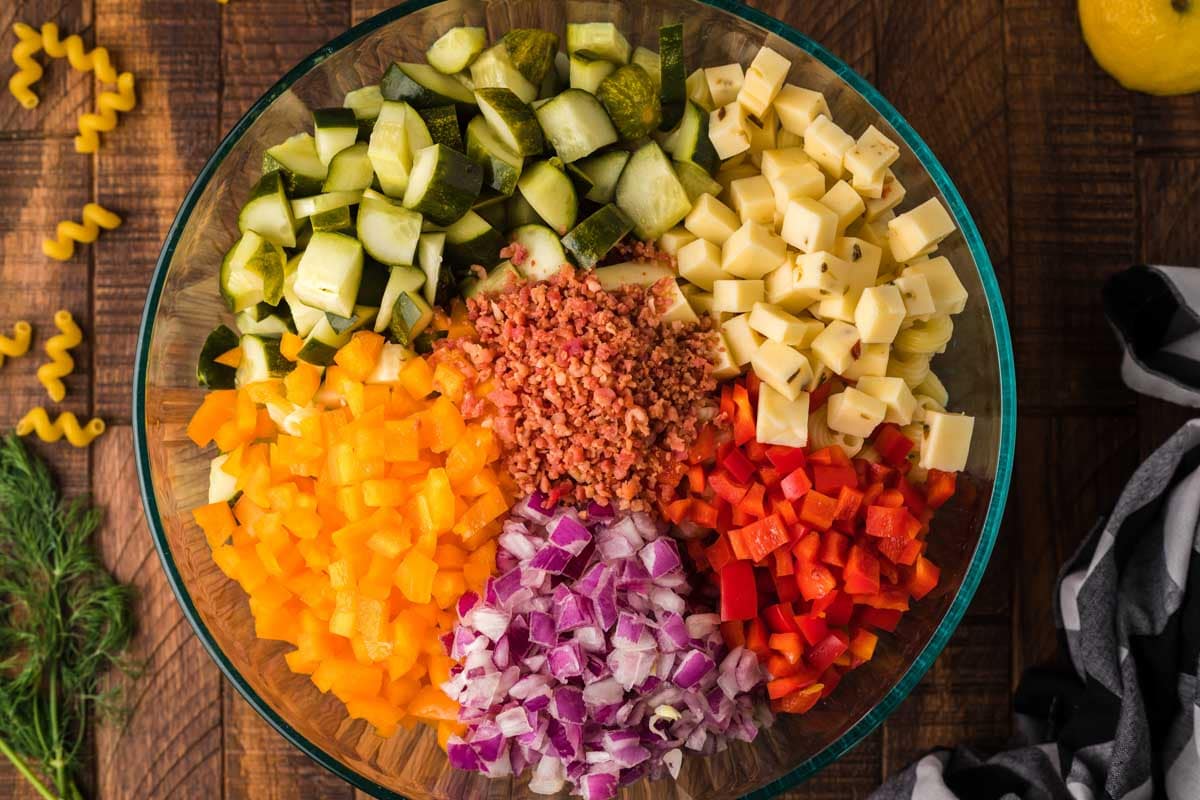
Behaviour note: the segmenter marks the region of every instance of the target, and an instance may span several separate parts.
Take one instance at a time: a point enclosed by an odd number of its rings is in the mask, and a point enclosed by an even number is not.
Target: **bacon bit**
[[[506,259],[517,266],[521,266],[526,260],[528,256],[528,249],[518,242],[513,242],[498,251],[501,259]]]
[[[468,271],[471,275],[482,281],[487,278],[488,274],[486,268],[479,264],[471,264]]]
[[[661,250],[652,242],[643,242],[639,240],[626,240],[620,242],[608,251],[602,263],[608,265],[630,261],[656,261],[676,272],[678,271],[677,264],[675,257]]]

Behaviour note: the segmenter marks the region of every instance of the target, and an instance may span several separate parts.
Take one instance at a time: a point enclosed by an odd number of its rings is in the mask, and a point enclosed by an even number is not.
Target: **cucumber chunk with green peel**
[[[697,103],[687,101],[678,124],[662,142],[663,149],[669,153],[675,161],[692,163],[711,173],[718,163],[719,159],[709,137],[709,115]]]
[[[487,45],[487,34],[485,28],[464,26],[450,29],[433,43],[426,52],[426,58],[430,65],[443,74],[452,75],[466,69],[484,49]]]
[[[576,196],[585,196],[594,189],[594,184],[589,175],[578,167],[576,163],[565,164],[563,168],[571,180],[576,192]]]
[[[463,153],[440,144],[434,144],[415,153],[413,166],[403,201],[404,206],[421,214],[440,225],[449,225],[466,213],[475,201],[482,187],[483,169]]]
[[[503,195],[486,195],[477,199],[471,210],[480,215],[493,227],[499,230],[505,230],[510,227],[507,223],[507,197]]]
[[[296,243],[295,234],[298,227],[293,211],[286,194],[283,175],[280,170],[274,170],[262,176],[251,190],[250,196],[240,211],[238,221],[240,232],[253,231],[272,243],[285,247],[294,247]]]
[[[349,205],[315,213],[308,219],[313,232],[331,231],[338,232],[352,232],[355,226]]]
[[[347,317],[351,320],[351,325],[340,331],[335,330],[327,314],[323,313],[306,337],[298,355],[299,359],[318,366],[328,366],[334,363],[336,352],[348,342],[355,331],[369,324],[374,318],[375,309],[364,307],[355,307]]]
[[[471,277],[464,281],[462,285],[462,297],[469,299],[483,293],[500,292],[525,279],[522,270],[507,260],[497,265],[482,279]]]
[[[558,156],[565,162],[574,162],[618,140],[618,133],[604,108],[594,95],[579,89],[568,89],[537,108],[535,115],[546,137],[550,142]]]
[[[368,152],[368,143],[360,142],[340,152],[331,160],[322,191],[326,193],[336,191],[350,191],[359,192],[371,186],[374,180],[374,170]]]
[[[500,262],[499,252],[506,243],[504,237],[478,214],[469,210],[465,215],[445,230],[445,255],[454,272],[455,277],[461,279],[469,270],[472,265],[478,264],[486,268]]]
[[[476,90],[475,94],[481,113],[501,143],[520,156],[536,155],[541,152],[544,144],[542,130],[531,107],[508,88],[485,88]]]
[[[529,280],[545,280],[556,275],[564,264],[568,263],[561,238],[555,232],[545,225],[537,224],[527,224],[514,229],[510,234],[512,241],[520,245],[525,251],[525,258],[521,261],[520,269]]]
[[[389,267],[369,257],[365,257],[362,276],[354,302],[354,307],[365,306],[377,308],[381,307],[391,275],[393,269],[413,269],[408,267]]]
[[[535,163],[525,170],[518,184],[518,188],[524,198],[542,220],[561,235],[565,234],[576,222],[578,201],[572,181],[565,171],[550,160]]]
[[[657,89],[661,90],[661,60],[659,54],[644,47],[639,46],[633,52],[630,63],[635,64],[643,68],[654,85]]]
[[[695,103],[705,111],[711,113],[716,107],[710,91],[704,69],[698,68],[687,76],[685,86],[687,99]]]
[[[438,301],[437,293],[442,280],[442,266],[446,237],[446,233],[427,233],[420,236],[417,249],[417,260],[424,276],[422,291],[424,299],[431,305]]]
[[[486,88],[503,88],[512,91],[522,102],[529,103],[537,98],[539,86],[529,81],[513,63],[505,46],[500,43],[482,52],[470,66],[470,75],[476,92]]]
[[[602,81],[596,93],[621,137],[628,141],[637,141],[658,128],[661,121],[661,101],[657,89],[644,69],[635,63],[621,67]]]
[[[612,22],[591,22],[589,23],[568,23],[566,32],[567,50],[569,55],[580,53],[595,58],[605,59],[619,65],[624,65],[629,61],[631,48],[627,39]]]
[[[562,240],[562,246],[568,251],[579,266],[586,268],[592,268],[617,244],[633,230],[633,222],[614,204],[610,203],[603,206],[572,229]]]
[[[524,159],[520,154],[502,142],[483,116],[479,114],[467,126],[467,154],[482,167],[484,185],[502,195],[511,195],[515,190],[523,168]]]
[[[527,81],[539,87],[545,78],[553,69],[555,56],[558,46],[558,36],[542,29],[517,28],[508,31],[501,39],[501,43],[508,52],[509,60]]]
[[[271,306],[271,313],[256,317],[249,308],[236,316],[235,323],[240,333],[273,336],[279,336],[287,332],[294,332],[290,314],[279,313]]]
[[[357,234],[367,254],[384,264],[393,265],[412,265],[417,243],[421,232],[422,218],[420,214],[403,207],[402,203],[369,189],[364,191],[357,218]]]
[[[217,363],[215,359],[239,346],[239,336],[226,325],[220,325],[210,332],[205,341],[200,353],[197,366],[197,381],[200,387],[214,390],[235,388],[236,368]]]
[[[689,200],[693,203],[703,194],[710,194],[715,197],[721,194],[723,188],[721,183],[717,181],[705,170],[693,163],[676,161],[674,167],[678,178],[688,196]]]
[[[554,97],[568,85],[569,76],[568,65],[568,58],[564,52],[556,52],[552,68],[548,70],[539,87],[538,97],[548,99]]]
[[[234,244],[224,257],[219,276],[220,292],[230,310],[236,313],[262,302],[277,304],[282,295],[284,280],[285,255],[282,247],[267,240],[253,231],[247,231]]]
[[[470,106],[475,103],[472,93],[457,80],[425,64],[402,62],[393,62],[385,72],[380,84],[381,93],[385,100],[405,102],[418,109],[457,103]]]
[[[457,108],[453,105],[445,105],[420,110],[419,114],[424,122],[433,143],[441,144],[461,152],[466,152],[458,120]]]
[[[345,108],[329,108],[313,110],[315,144],[319,160],[327,166],[337,153],[355,144],[359,131],[358,121],[353,110]]]
[[[520,192],[518,192],[509,198],[506,208],[509,229],[531,224],[546,225],[545,221],[541,218]]]
[[[297,274],[294,269],[286,277],[284,283],[283,300],[287,302],[296,333],[302,337],[306,337],[317,323],[324,316],[325,312],[307,305],[295,295],[294,286]],[[291,260],[298,265],[301,256],[296,256]]]
[[[326,312],[325,316],[330,326],[335,333],[340,335],[350,333],[368,327],[374,320],[378,311],[378,307],[356,305],[349,318]]]
[[[656,142],[649,141],[633,153],[622,172],[616,188],[615,202],[634,223],[636,235],[644,241],[652,241],[681,221],[691,209],[692,204],[674,169],[672,163]]]
[[[368,130],[378,116],[383,102],[382,93],[379,84],[373,84],[349,91],[343,97],[343,107],[349,109],[353,112],[361,130],[366,123]]]
[[[373,129],[368,146],[368,154],[371,165],[384,193],[394,197],[402,197],[407,185],[412,164],[413,150],[409,140],[409,127],[406,123],[407,105],[385,103]]]
[[[268,149],[264,154],[262,169],[264,174],[278,169],[283,177],[288,196],[294,198],[320,192],[328,171],[328,166],[319,158],[314,137],[306,133],[300,133],[289,138],[283,142]]]
[[[241,360],[236,372],[236,385],[240,387],[274,378],[284,377],[292,370],[293,364],[280,353],[280,337],[255,334],[245,334],[240,338]]]
[[[308,218],[318,213],[350,206],[358,203],[361,199],[362,191],[334,191],[297,199],[291,202],[291,211],[294,217],[298,219]]]
[[[659,43],[660,93],[662,108],[662,129],[669,130],[678,124],[683,114],[687,100],[686,71],[684,54],[683,25],[678,23],[660,28],[658,38]]]
[[[392,307],[387,329],[392,339],[399,344],[408,345],[427,328],[433,318],[433,310],[420,294],[414,291],[401,291],[397,297]]]
[[[610,61],[596,58],[590,58],[581,54],[574,54],[569,57],[569,83],[571,88],[580,90],[595,94],[601,82],[617,69],[617,65]]]
[[[387,330],[391,319],[392,311],[400,294],[404,292],[419,292],[424,296],[423,288],[426,281],[426,276],[423,270],[413,267],[396,266],[392,268],[385,287],[378,302],[380,310],[375,318],[374,325],[375,332],[381,333]]]
[[[630,152],[623,150],[613,150],[608,152],[599,154],[580,161],[575,165],[588,176],[592,184],[592,189],[585,194],[586,199],[599,203],[608,203],[613,200],[617,183],[624,168],[630,157]]]
[[[302,302],[312,307],[343,316],[351,316],[363,273],[363,246],[358,239],[339,233],[315,232],[301,258],[294,287],[295,294]]]

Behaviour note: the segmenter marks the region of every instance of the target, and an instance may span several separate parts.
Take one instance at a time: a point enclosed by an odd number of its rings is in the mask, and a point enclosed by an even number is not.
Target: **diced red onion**
[[[543,547],[537,552],[529,563],[530,568],[544,570],[553,574],[561,574],[571,560],[572,553],[552,545]]]
[[[586,720],[586,710],[582,690],[577,687],[568,685],[561,685],[554,689],[551,700],[550,711],[551,715],[561,722],[567,722],[581,724]]]
[[[589,501],[587,508],[588,517],[592,520],[605,520],[612,519],[615,515],[614,508],[610,505],[601,505],[593,501]]]
[[[476,631],[487,637],[490,641],[495,642],[506,632],[511,619],[510,615],[497,609],[484,606],[476,608],[471,615],[472,625]]]
[[[575,642],[569,642],[554,647],[548,652],[549,670],[553,676],[560,681],[564,681],[570,678],[579,676],[583,673],[584,659],[580,646]]]
[[[565,781],[565,769],[561,760],[553,756],[543,754],[534,768],[533,775],[529,783],[530,791],[540,794],[555,794],[561,790]],[[462,767],[469,770],[471,767]]]
[[[579,555],[593,539],[591,533],[572,514],[564,514],[557,517],[546,528],[550,532],[549,541],[553,544],[574,555]]]
[[[686,689],[698,684],[700,680],[712,672],[715,666],[711,658],[706,654],[697,650],[692,650],[683,656],[675,670],[673,677],[673,681],[682,688]]]
[[[671,612],[677,614],[683,614],[686,609],[686,600],[671,589],[655,586],[650,592],[649,598],[653,607],[662,611]]]
[[[639,556],[651,578],[659,578],[674,570],[681,569],[682,563],[675,542],[669,538],[663,537],[646,544],[639,552]]]
[[[662,649],[672,651],[684,649],[689,643],[692,638],[701,638],[703,637],[692,636],[689,627],[678,613],[668,612],[664,619],[660,622],[659,627],[660,632],[659,643]]]

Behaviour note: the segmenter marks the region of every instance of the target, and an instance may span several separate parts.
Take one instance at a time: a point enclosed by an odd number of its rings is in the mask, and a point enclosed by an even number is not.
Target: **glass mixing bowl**
[[[206,332],[230,317],[218,296],[216,279],[223,254],[237,236],[237,211],[259,173],[263,150],[311,124],[309,109],[340,105],[344,92],[378,80],[390,60],[419,60],[433,39],[455,24],[485,25],[493,38],[513,27],[538,27],[561,32],[568,21],[614,20],[635,44],[655,45],[659,25],[683,21],[689,66],[749,62],[764,43],[793,60],[791,81],[825,92],[837,122],[856,135],[871,123],[903,145],[895,171],[909,191],[905,208],[937,195],[954,216],[960,230],[939,248],[952,261],[971,296],[965,313],[955,318],[955,337],[936,365],[956,408],[977,418],[971,459],[958,496],[935,517],[929,555],[942,567],[942,583],[904,618],[893,635],[884,635],[873,660],[848,675],[835,694],[804,716],[784,716],[751,745],[738,743],[712,757],[688,757],[678,780],[636,784],[624,790],[624,798],[688,798],[767,797],[794,785],[844,754],[888,716],[932,664],[959,622],[980,581],[999,530],[1013,459],[1016,403],[1011,344],[999,289],[979,232],[951,180],[921,138],[871,85],[814,41],[762,13],[728,0],[620,0],[616,2],[549,2],[545,0],[411,0],[348,31],[293,68],[255,104],[224,139],[191,188],[169,232],[149,290],[137,353],[133,415],[140,480],[146,515],[169,580],[197,634],[230,681],[259,713],[306,754],[359,788],[379,798],[514,798],[530,796],[524,781],[492,780],[450,769],[430,729],[418,727],[383,741],[365,723],[348,719],[340,703],[285,667],[283,643],[257,640],[244,594],[214,566],[203,535],[190,518],[190,509],[205,502],[210,453],[196,448],[185,436],[185,424],[203,395],[195,384],[195,363]]]

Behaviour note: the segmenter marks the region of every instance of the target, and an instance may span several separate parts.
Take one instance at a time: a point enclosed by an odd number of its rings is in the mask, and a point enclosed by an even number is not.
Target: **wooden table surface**
[[[999,748],[1010,734],[1010,693],[1024,667],[1052,658],[1056,645],[1049,598],[1058,566],[1107,507],[1137,463],[1186,418],[1185,411],[1134,396],[1119,382],[1117,349],[1100,313],[1099,290],[1105,277],[1134,262],[1200,264],[1200,97],[1159,99],[1127,93],[1095,66],[1080,37],[1072,0],[759,0],[755,4],[815,37],[879,87],[927,140],[954,178],[984,234],[1004,292],[1016,351],[1020,412],[1015,480],[1000,541],[984,584],[959,630],[924,680],[880,730],[789,798],[863,798],[886,776],[932,745],[960,742]],[[72,140],[78,114],[93,107],[93,82],[55,61],[37,88],[43,102],[33,113],[0,96],[0,328],[27,317],[44,336],[56,308],[70,308],[87,331],[64,407],[108,420],[110,431],[89,450],[43,445],[71,492],[89,490],[109,509],[100,545],[115,574],[136,587],[139,628],[133,654],[146,663],[145,675],[129,685],[131,713],[124,723],[95,729],[91,794],[104,800],[167,798],[314,798],[348,800],[355,794],[276,735],[236,694],[201,648],[167,586],[144,523],[136,486],[130,428],[130,382],[137,326],[155,258],[182,196],[219,139],[254,99],[296,61],[341,31],[390,5],[389,0],[233,0],[226,7],[206,0],[4,0],[0,5],[4,52],[12,43],[11,22],[53,22],[111,50],[118,66],[137,75],[140,103],[93,157],[74,154]],[[123,226],[63,265],[41,256],[40,239],[94,197],[126,218]],[[27,408],[47,401],[33,374],[39,359],[35,355],[3,365],[0,425],[11,425]],[[0,767],[0,798],[33,798],[12,772]]]

